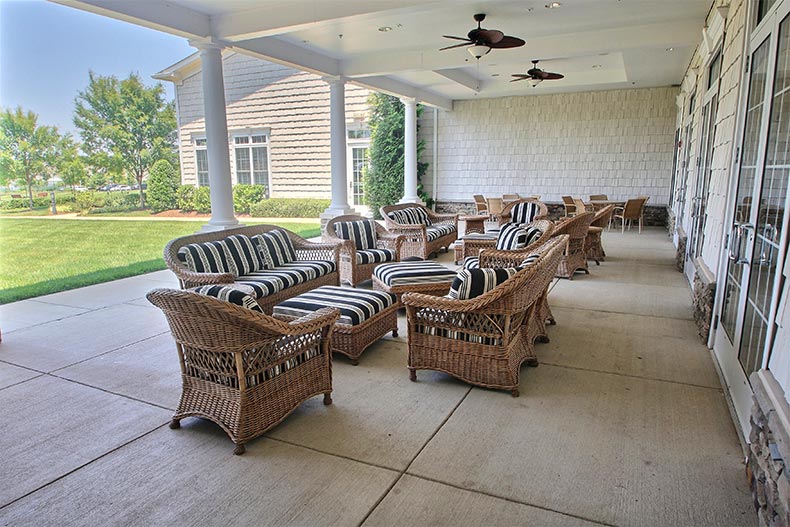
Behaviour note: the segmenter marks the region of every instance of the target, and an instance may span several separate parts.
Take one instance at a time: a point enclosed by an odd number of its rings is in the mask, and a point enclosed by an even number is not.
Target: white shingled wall
[[[540,194],[544,201],[560,202],[562,194],[586,198],[590,194],[604,193],[614,200],[649,195],[651,205],[667,204],[671,176],[677,89],[670,87],[576,93],[455,101],[453,112],[440,112],[438,126],[438,198],[442,201],[471,201],[474,194],[497,195],[515,192],[524,195]],[[424,133],[420,134],[427,146],[423,160],[431,162],[432,112],[426,112],[422,120]]]
[[[247,130],[270,129],[270,169],[272,185],[270,191],[271,197],[306,197],[329,198],[331,193],[329,87],[319,76],[243,55],[232,53],[223,57],[228,126],[230,134]],[[199,70],[177,86],[180,113],[182,176],[183,183],[192,184],[196,183],[195,160],[193,136],[202,137],[205,133],[201,78]],[[346,121],[366,120],[368,90],[347,83],[346,88]],[[231,161],[233,164],[233,149],[231,144]]]

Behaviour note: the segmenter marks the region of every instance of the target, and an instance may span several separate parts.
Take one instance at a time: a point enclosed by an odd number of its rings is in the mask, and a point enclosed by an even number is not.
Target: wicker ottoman
[[[341,313],[339,321],[335,324],[331,339],[331,351],[346,355],[354,365],[358,364],[358,359],[367,347],[391,331],[393,336],[397,338],[397,312],[399,304],[395,295],[381,291],[374,291],[334,286],[322,286],[308,292],[291,298],[275,306],[272,314],[278,318],[294,319],[326,307],[337,308]]]
[[[403,293],[410,292],[417,292],[439,296],[447,294],[457,273],[435,262],[427,261],[400,262],[379,265],[375,268],[372,279],[374,289],[388,292],[396,295],[399,303]]]

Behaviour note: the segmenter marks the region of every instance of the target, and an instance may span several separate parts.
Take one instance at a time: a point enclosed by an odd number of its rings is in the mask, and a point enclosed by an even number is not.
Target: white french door
[[[748,43],[748,82],[739,153],[736,157],[737,180],[731,192],[730,232],[727,238],[728,252],[718,286],[720,311],[714,341],[714,348],[732,397],[744,435],[748,437],[752,392],[747,378],[753,372],[766,367],[774,330],[774,321],[781,276],[781,266],[787,247],[788,216],[784,214],[790,200],[788,181],[790,177],[790,11],[790,0],[774,3],[759,0],[753,3],[752,17],[755,28]]]
[[[347,160],[348,158],[348,186],[349,190],[348,195],[350,205],[360,214],[365,215],[369,212],[369,208],[365,205],[364,186],[364,172],[369,162],[368,155],[369,141],[356,144],[352,143],[348,144]]]

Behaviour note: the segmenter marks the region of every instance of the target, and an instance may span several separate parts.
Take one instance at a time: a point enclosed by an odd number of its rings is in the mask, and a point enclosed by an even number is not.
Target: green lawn
[[[158,270],[166,268],[162,255],[164,246],[170,239],[195,232],[201,226],[201,222],[160,221],[74,220],[70,219],[50,220],[0,218],[0,304]],[[320,235],[319,224],[298,224],[282,222],[281,226],[306,238]]]

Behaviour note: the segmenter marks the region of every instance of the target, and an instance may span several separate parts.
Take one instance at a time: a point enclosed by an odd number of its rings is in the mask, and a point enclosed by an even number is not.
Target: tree
[[[375,92],[370,95],[368,102],[371,109],[370,121],[371,133],[371,142],[369,152],[370,163],[364,173],[365,199],[375,217],[379,218],[379,207],[395,203],[403,196],[405,159],[404,154],[404,105],[397,97]],[[428,163],[417,162],[418,182],[427,169]],[[417,141],[417,153],[418,159],[424,148],[424,141]],[[418,117],[422,110],[422,106],[417,107]],[[420,190],[420,195],[423,200],[427,197]]]
[[[177,206],[177,194],[180,183],[180,178],[178,172],[169,161],[163,159],[158,161],[152,166],[148,180],[148,202],[150,207],[153,212],[160,212],[166,210],[175,209]]]
[[[44,181],[56,171],[60,152],[64,142],[56,127],[38,125],[38,115],[31,111],[25,112],[20,106],[14,110],[6,109],[0,115],[0,181],[5,183],[13,181],[23,184],[27,190],[30,210],[33,210],[33,201],[32,188],[35,183]]]
[[[84,185],[89,177],[86,169],[84,160],[80,157],[77,146],[72,140],[70,136],[65,136],[62,141],[61,153],[59,167],[60,176],[65,184],[73,188],[77,185]]]
[[[74,124],[79,129],[83,142],[82,148],[97,169],[113,172],[119,169],[135,179],[141,189],[143,178],[158,159],[174,159],[174,136],[176,125],[174,105],[164,100],[164,89],[160,83],[150,88],[145,86],[138,75],[132,74],[126,79],[120,80],[114,76],[102,77],[89,72],[89,86],[78,94],[75,104]],[[145,207],[144,192],[140,191],[140,206]]]

